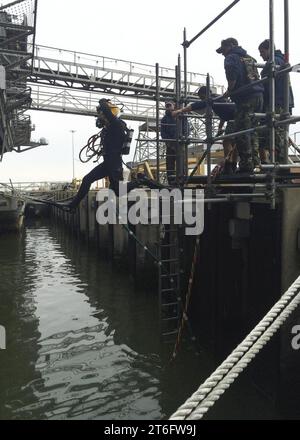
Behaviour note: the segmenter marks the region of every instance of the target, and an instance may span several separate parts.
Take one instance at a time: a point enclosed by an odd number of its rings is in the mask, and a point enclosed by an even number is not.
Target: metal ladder
[[[179,231],[179,226],[173,224],[169,225],[160,225],[160,239],[159,248],[160,260],[161,262],[159,266],[159,300],[160,322],[160,332],[162,341],[166,343],[175,341],[178,332],[178,328],[180,317],[180,283],[181,273],[180,254]]]

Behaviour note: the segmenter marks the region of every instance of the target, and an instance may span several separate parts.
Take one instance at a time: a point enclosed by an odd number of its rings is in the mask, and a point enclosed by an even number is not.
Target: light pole
[[[76,132],[76,130],[70,130],[70,131],[72,134],[72,156],[73,172],[73,182],[75,179],[75,156],[74,139],[74,135]]]

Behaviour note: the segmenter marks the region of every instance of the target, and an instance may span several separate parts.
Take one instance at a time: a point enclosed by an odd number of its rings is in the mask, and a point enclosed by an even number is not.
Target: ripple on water
[[[99,284],[97,276],[102,264],[85,256],[90,274],[82,276],[82,265],[71,258],[72,254],[67,255],[48,228],[27,230],[22,249],[17,250],[22,253],[21,261],[14,261],[10,266],[10,278],[4,281],[9,289],[18,286],[15,292],[16,320],[20,328],[26,328],[26,332],[21,334],[16,333],[16,342],[13,350],[20,350],[20,361],[17,367],[21,370],[17,372],[21,377],[19,386],[6,388],[5,409],[10,418],[19,419],[157,419],[161,417],[159,382],[157,378],[159,358],[155,356],[145,356],[131,349],[127,342],[129,337],[126,333],[134,319],[128,306],[128,299],[132,293],[123,287],[124,283],[117,273],[111,277],[103,270],[102,279],[106,281]],[[123,319],[127,320],[122,326],[124,334],[117,328]],[[16,307],[21,301],[22,307]]]
[[[135,362],[143,363],[143,357],[128,348],[115,345],[107,345],[105,340],[93,332],[93,337],[87,338],[83,335],[75,340],[73,336],[65,336],[63,340],[57,338],[58,344],[44,345],[40,352],[40,357],[36,367],[40,372],[42,379],[28,384],[25,391],[32,393],[41,405],[39,411],[43,408],[43,417],[49,419],[94,419],[159,418],[161,414],[158,403],[159,395],[159,381],[148,373],[134,367]],[[25,406],[14,411],[15,417],[25,416],[32,418],[38,407],[34,404]]]

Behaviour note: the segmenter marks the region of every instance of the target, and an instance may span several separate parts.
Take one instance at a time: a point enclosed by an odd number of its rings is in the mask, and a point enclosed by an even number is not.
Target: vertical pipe
[[[289,54],[290,50],[290,37],[289,14],[289,0],[284,0],[284,27],[285,49],[285,61],[289,66],[290,58]],[[284,118],[290,117],[290,83],[289,74],[284,75]],[[284,148],[285,146],[284,152],[285,164],[288,164],[289,160],[289,125],[285,125]]]
[[[164,242],[165,231],[164,226],[162,222],[162,204],[163,202],[161,197],[158,198],[159,214],[159,225],[157,229],[157,253],[159,262],[157,266],[158,282],[158,293],[159,299],[158,303],[159,311],[158,309],[159,317],[159,327],[160,335],[162,335],[163,329],[163,320],[162,322],[163,315],[162,313],[163,295],[162,291],[163,287],[163,281],[162,277],[163,271],[161,262],[164,256],[163,254],[163,250],[162,246]]]
[[[160,132],[160,90],[159,65],[157,62],[156,67],[156,125],[157,147],[157,182],[160,183],[160,144],[159,140]],[[159,225],[156,232],[157,240],[157,255],[160,262],[162,258],[162,251],[161,244],[162,246],[163,227],[161,215],[162,211],[161,204],[162,203],[161,198],[158,198],[159,202]],[[162,306],[161,308],[162,300],[162,267],[159,263],[157,267],[158,285],[158,291],[159,299],[158,304],[159,308],[158,313],[159,311],[160,334],[162,334]],[[135,257],[137,252],[135,251]],[[137,264],[134,266],[137,267]]]
[[[212,146],[213,128],[212,123],[213,125],[213,112],[211,100],[210,80],[210,76],[208,72],[206,82],[206,126],[207,148],[207,173],[208,179],[207,181],[208,185],[208,189],[210,190],[212,182],[212,178],[211,173],[212,169],[211,162],[211,150]]]
[[[176,181],[178,184],[179,174],[179,170],[178,166],[179,164],[178,149],[179,151],[178,144],[178,135],[180,127],[181,122],[178,117],[176,122],[177,126],[177,130],[176,131],[177,135],[177,139],[175,144],[176,164],[175,175],[176,173]],[[180,104],[179,105],[180,100],[179,93],[179,78],[178,80],[179,74],[179,68],[177,64],[175,67],[175,93],[176,109],[178,109]]]
[[[184,100],[186,105],[187,103],[188,90],[187,71],[187,62],[188,64],[187,57],[187,47],[186,43],[187,39],[187,35],[186,28],[184,28],[184,46],[183,44],[184,50]]]
[[[275,53],[274,30],[274,0],[269,0],[270,10],[270,18],[269,16],[270,22],[270,57],[269,62],[270,66],[269,75],[269,92],[270,97],[269,106],[270,112],[271,114],[272,126],[270,126],[270,138],[271,158],[271,162],[275,164],[275,129],[273,124],[275,120],[274,118],[275,112]]]
[[[34,29],[33,41],[32,54],[32,59],[31,72],[33,72],[34,64],[35,51],[36,35],[37,19],[38,1],[39,0],[35,0],[34,9],[34,25],[33,23]]]
[[[160,90],[159,65],[160,64],[156,63],[156,144],[157,164],[157,171],[156,169],[157,174],[156,178],[158,183],[160,182],[160,140],[159,142],[160,134]]]
[[[86,232],[85,230],[86,236],[86,241],[87,245],[89,245],[90,237],[90,230],[89,217],[90,193],[90,191],[87,195],[86,202]]]
[[[184,143],[182,142],[184,118],[177,118],[177,133],[176,156],[176,170],[177,184],[179,184],[183,181],[184,173],[184,159],[185,155],[184,150]],[[181,97],[182,99],[182,84],[181,77],[182,73],[181,66],[181,58],[179,54],[178,58],[177,75],[176,99],[176,104],[177,108],[180,108],[182,104]]]
[[[76,132],[75,130],[71,130],[72,138],[72,167],[73,183],[75,179],[75,148],[74,139],[74,135]]]
[[[184,28],[184,34],[183,32],[184,42],[183,46],[184,48],[184,104],[187,105],[188,87],[187,74],[188,76],[187,68],[188,70],[187,64],[188,66],[187,51],[188,47],[186,43],[187,41],[187,35],[186,28]],[[184,147],[185,154],[184,163],[185,161],[184,171],[184,175],[188,177],[188,144],[187,139],[186,139],[185,144],[185,149]],[[187,118],[185,122],[184,121],[185,133],[184,131],[185,139],[188,135],[188,129],[189,123]]]
[[[269,10],[270,32],[270,58],[269,62],[270,66],[269,73],[269,88],[270,100],[269,104],[270,112],[270,140],[271,158],[271,162],[274,164],[276,160],[275,137],[275,129],[274,125],[275,117],[275,68],[276,70],[275,61],[275,52],[274,29],[274,0],[269,0]],[[272,180],[272,208],[275,209],[276,197],[276,190],[275,171],[274,169]]]

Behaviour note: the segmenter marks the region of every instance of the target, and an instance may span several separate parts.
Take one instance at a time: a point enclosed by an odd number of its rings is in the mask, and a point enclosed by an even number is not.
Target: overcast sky
[[[182,52],[183,28],[186,26],[189,40],[196,34],[229,4],[231,0],[187,0],[183,2],[175,0],[152,1],[138,0],[115,0],[114,2],[94,0],[39,0],[36,43],[59,48],[73,50],[150,64],[159,63],[163,66],[172,67],[176,64],[178,53]],[[88,137],[96,132],[94,118],[41,112],[31,112],[33,123],[37,126],[32,138],[44,137],[49,141],[49,145],[21,155],[10,153],[4,156],[4,160],[0,167],[0,180],[27,181],[68,180],[72,178],[72,165],[71,130],[77,130],[75,137],[76,152],[85,144]],[[269,0],[242,0],[235,7],[203,36],[194,43],[189,50],[189,71],[204,73],[210,72],[218,84],[225,84],[223,57],[214,52],[223,38],[235,37],[244,48],[261,62],[257,48],[260,42],[269,36]],[[290,0],[291,25],[291,64],[300,63],[300,50],[298,29],[300,13],[300,0]],[[276,46],[283,49],[283,0],[275,0],[276,32]],[[300,74],[292,74],[292,80],[296,101],[295,114],[300,114]],[[92,167],[76,162],[76,177],[82,177]],[[291,133],[297,131],[300,127],[292,126]]]

